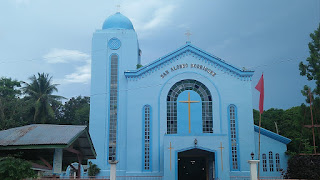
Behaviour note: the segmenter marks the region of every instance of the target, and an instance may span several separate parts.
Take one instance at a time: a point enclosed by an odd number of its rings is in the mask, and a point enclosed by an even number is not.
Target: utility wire
[[[55,56],[44,57],[38,58],[34,58],[23,60],[0,60],[0,64],[11,63],[29,62],[34,61],[40,61],[48,59],[63,58],[70,57],[74,55],[69,54],[71,55]],[[106,49],[99,49],[94,51],[88,52],[92,54],[93,53],[105,50]],[[88,55],[90,56],[89,53]]]
[[[259,65],[246,68],[246,70],[257,69],[263,67],[267,67],[273,65],[282,63],[289,62],[301,61],[303,58],[299,59],[285,59],[287,60],[274,61],[270,63],[264,64]],[[13,63],[30,61],[34,61],[47,59],[56,58],[60,58],[72,56],[74,55],[65,55],[63,56],[53,56],[49,57],[37,58],[27,60],[11,61],[1,61],[0,59],[0,64],[9,63]],[[124,91],[136,90],[160,86],[164,85],[164,83],[160,83],[160,84],[145,86],[128,89],[119,89],[119,92]],[[103,93],[91,94],[90,97],[100,95],[107,94],[111,92],[105,92]],[[99,50],[91,51],[91,53],[102,51],[106,50],[104,49],[97,49]],[[197,79],[205,78],[207,77],[200,77]],[[226,72],[222,72],[222,74],[226,74]],[[169,83],[169,85],[172,84],[176,83],[175,82],[173,83]],[[218,75],[221,74],[220,72]]]

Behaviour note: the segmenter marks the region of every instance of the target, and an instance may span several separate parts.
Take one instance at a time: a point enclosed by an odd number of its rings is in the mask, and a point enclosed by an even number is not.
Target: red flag
[[[260,92],[260,96],[259,105],[260,114],[264,113],[263,112],[264,96],[264,84],[263,73],[258,83],[255,88]]]

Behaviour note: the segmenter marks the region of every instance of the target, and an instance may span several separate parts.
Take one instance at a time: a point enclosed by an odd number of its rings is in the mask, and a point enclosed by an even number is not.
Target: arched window
[[[269,153],[269,166],[270,172],[273,172],[274,171],[273,158],[273,154],[271,150]]]
[[[236,106],[234,105],[230,105],[229,108],[229,114],[230,132],[231,149],[232,163],[232,170],[239,170],[238,159],[238,144],[237,127],[236,121],[237,119],[237,115]]]
[[[210,92],[208,88],[203,84],[202,83],[195,80],[188,79],[186,80],[182,80],[174,84],[171,88],[167,96],[167,134],[176,134],[177,132],[177,99],[180,93],[186,90],[192,90],[196,92],[200,95],[202,102],[202,125],[203,133],[213,133],[213,125],[212,104],[212,97]]]
[[[144,117],[144,169],[146,170],[150,170],[150,139],[151,133],[150,128],[151,128],[150,124],[151,118],[151,109],[150,105],[145,105],[143,109]]]
[[[280,165],[280,157],[278,153],[277,152],[275,156],[276,162],[276,171],[279,172],[281,168]]]
[[[110,94],[109,121],[109,150],[108,159],[112,161],[116,161],[116,146],[117,138],[116,140],[117,134],[117,117],[118,89],[118,56],[114,54],[111,56],[110,71]]]
[[[263,168],[263,172],[267,172],[267,163],[266,154],[262,154],[262,158]]]

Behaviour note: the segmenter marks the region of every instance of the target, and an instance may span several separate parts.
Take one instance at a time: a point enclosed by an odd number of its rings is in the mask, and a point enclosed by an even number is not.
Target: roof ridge
[[[246,80],[251,80],[254,71],[250,70],[242,70],[239,68],[226,62],[226,61],[216,56],[197,47],[189,43],[187,43],[187,44],[161,57],[138,69],[134,70],[128,70],[124,72],[126,77],[129,78],[140,78],[140,76],[144,77],[144,76],[149,74],[160,69],[167,65],[179,60],[180,59],[185,56],[189,56],[190,55],[194,57],[199,61],[203,61],[207,64],[216,68],[221,71],[226,72],[232,76],[234,76],[242,79],[243,78]]]

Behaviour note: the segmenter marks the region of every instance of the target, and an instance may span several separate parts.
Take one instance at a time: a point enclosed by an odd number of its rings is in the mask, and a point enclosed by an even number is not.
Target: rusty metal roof
[[[87,129],[85,125],[64,125],[42,124],[33,124],[31,125],[23,126],[21,127],[13,128],[6,130],[0,131],[0,146],[15,146],[36,145],[66,145],[70,143]]]

